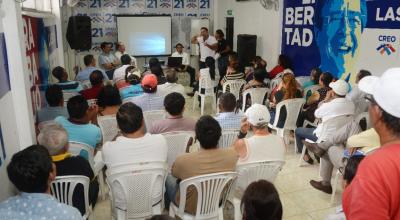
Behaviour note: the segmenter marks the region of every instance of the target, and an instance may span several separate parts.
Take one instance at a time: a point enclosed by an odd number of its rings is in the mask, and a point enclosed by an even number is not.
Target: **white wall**
[[[267,70],[272,69],[277,64],[277,60],[281,47],[280,45],[281,41],[281,16],[279,11],[264,9],[258,1],[248,1],[238,2],[235,0],[220,0],[215,1],[214,12],[214,29],[221,29],[225,31],[226,25],[227,10],[232,10],[234,19],[234,50],[236,50],[237,38],[237,34],[250,34],[257,35],[257,54],[264,58],[268,64]]]

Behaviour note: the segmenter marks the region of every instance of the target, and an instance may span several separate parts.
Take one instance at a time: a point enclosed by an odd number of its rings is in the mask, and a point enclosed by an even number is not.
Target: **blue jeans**
[[[300,127],[295,130],[295,136],[296,140],[297,150],[299,153],[302,152],[303,144],[301,141],[305,139],[308,139],[313,141],[317,141],[318,138],[315,136],[313,132],[314,132],[315,128],[306,128]]]
[[[166,180],[165,185],[166,189],[165,196],[165,207],[168,211],[169,209],[170,202],[176,203],[175,199],[177,191],[179,190],[179,185],[177,182],[177,178],[173,176],[170,174],[168,174]]]

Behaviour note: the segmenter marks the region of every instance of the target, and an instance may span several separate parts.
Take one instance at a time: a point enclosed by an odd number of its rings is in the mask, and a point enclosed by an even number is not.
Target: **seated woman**
[[[100,116],[109,115],[114,115],[118,112],[119,107],[122,103],[120,95],[118,90],[115,86],[111,85],[105,85],[101,90],[97,98],[97,103],[99,107],[98,115]]]
[[[285,73],[282,78],[282,81],[279,86],[278,90],[275,94],[273,98],[273,100],[270,104],[271,121],[269,122],[272,124],[274,123],[276,111],[276,105],[282,101],[290,99],[298,98],[302,98],[302,94],[300,90],[298,89],[294,75],[290,73]],[[280,111],[277,127],[282,128],[285,122],[287,114],[287,111],[285,106],[283,106]]]
[[[269,75],[270,79],[274,79],[277,75],[281,73],[286,69],[291,69],[292,67],[290,59],[286,55],[281,54],[278,58],[278,65],[273,68],[269,73]]]
[[[220,81],[220,86],[222,86],[226,81],[231,80],[236,80],[245,78],[243,73],[240,69],[237,54],[232,53],[232,54],[229,55],[229,63],[226,74]],[[228,90],[227,92],[229,92]]]
[[[264,82],[265,77],[267,74],[266,70],[264,69],[255,69],[254,73],[253,74],[253,79],[248,82],[243,88],[243,90],[246,90],[252,88],[267,88],[267,86]]]
[[[143,90],[140,84],[140,71],[133,66],[130,66],[126,68],[125,81],[127,84],[127,86],[123,88],[120,89],[120,91],[121,99],[124,100],[128,98],[138,96],[142,94],[143,94]]]
[[[310,80],[306,82],[302,85],[304,89],[306,89],[311,86],[316,85],[318,85],[319,81],[319,78],[322,72],[321,72],[320,68],[316,67],[312,69],[310,73]],[[305,95],[307,95],[306,93]]]
[[[251,64],[252,66],[246,70],[245,71],[245,80],[248,82],[254,79],[254,71],[257,69],[261,69],[266,70],[267,64],[268,63],[259,56],[256,56],[251,62]],[[266,73],[264,77],[265,78],[269,78],[268,73],[269,72],[264,72]]]
[[[163,71],[161,64],[157,58],[154,57],[149,60],[149,67],[150,71],[146,71],[144,74],[144,75],[149,74],[153,74],[157,76],[158,85],[160,85],[166,83],[166,79],[164,74]]]

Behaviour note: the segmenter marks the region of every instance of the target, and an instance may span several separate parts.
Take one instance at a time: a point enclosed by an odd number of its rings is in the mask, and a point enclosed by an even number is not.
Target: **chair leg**
[[[200,98],[201,104],[200,108],[201,106],[201,115],[205,114],[204,113],[205,98],[205,96]]]
[[[101,199],[104,200],[105,200],[106,195],[104,181],[104,177],[103,170],[100,170],[98,176],[99,185],[100,189]]]
[[[195,109],[195,108],[197,97],[196,92],[193,97],[193,106],[192,111],[196,110]]]
[[[340,173],[338,169],[337,172],[336,172],[334,180],[332,189],[332,193],[330,203],[333,204],[336,193],[336,192],[338,185],[338,181]]]
[[[299,161],[299,165],[297,166],[302,166],[303,162],[303,159],[305,155],[306,150],[306,146],[304,144],[302,150],[301,155]]]
[[[240,208],[240,199],[239,199],[235,197],[232,202],[234,207],[234,220],[241,220],[242,218],[242,214]]]

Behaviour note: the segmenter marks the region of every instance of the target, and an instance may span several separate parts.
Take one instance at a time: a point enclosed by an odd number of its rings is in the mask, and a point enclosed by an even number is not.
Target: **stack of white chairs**
[[[144,119],[147,131],[150,131],[153,123],[160,120],[166,119],[167,115],[167,113],[163,110],[155,110],[151,111],[144,111],[143,114]]]
[[[193,112],[195,109],[195,107],[198,101],[198,97],[200,97],[200,103],[201,115],[205,114],[204,113],[205,101],[206,97],[211,97],[212,99],[212,109],[216,109],[216,95],[214,91],[215,86],[217,81],[212,80],[210,77],[201,77],[199,81],[199,88],[197,92],[196,90],[193,99]],[[204,94],[200,92],[203,88],[205,90]]]

